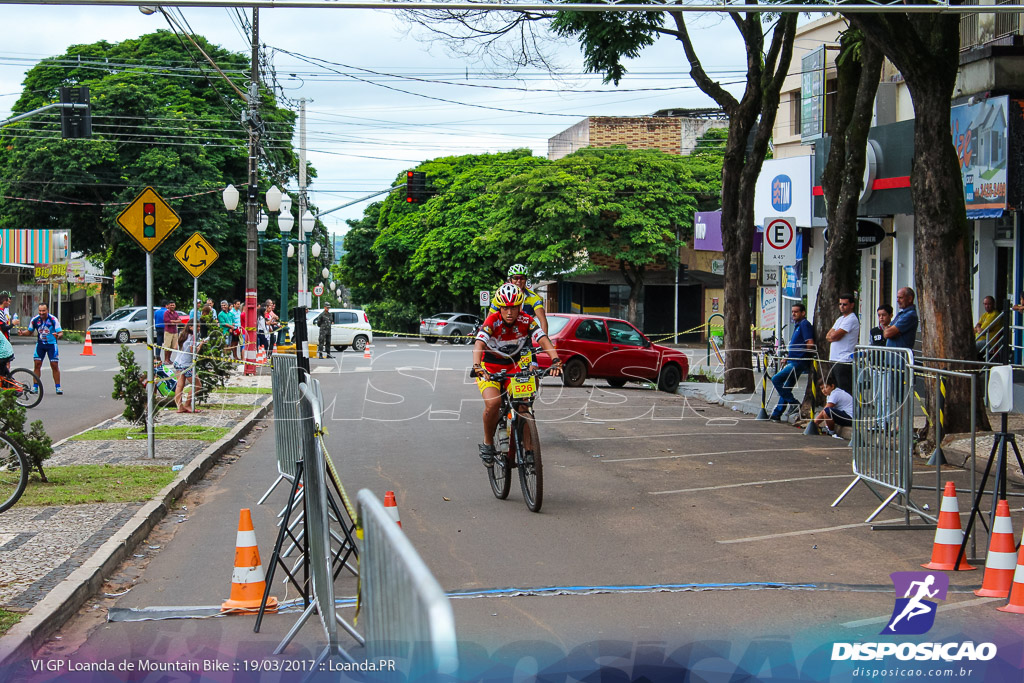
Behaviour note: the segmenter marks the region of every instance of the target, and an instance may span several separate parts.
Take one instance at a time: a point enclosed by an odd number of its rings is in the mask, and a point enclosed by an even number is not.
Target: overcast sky
[[[680,44],[665,39],[629,64],[630,73],[617,88],[601,85],[599,77],[581,74],[581,58],[576,44],[552,45],[565,74],[556,80],[534,68],[523,70],[518,79],[502,79],[475,60],[453,56],[442,46],[417,40],[396,12],[339,9],[325,10],[274,9],[260,11],[260,42],[275,50],[273,62],[287,97],[308,99],[308,156],[320,175],[310,187],[312,200],[322,211],[391,185],[397,174],[423,160],[446,155],[503,151],[525,147],[545,156],[547,139],[589,115],[641,115],[672,107],[711,107],[715,104],[692,85]],[[70,45],[104,40],[115,42],[168,27],[160,13],[147,17],[134,8],[57,7],[4,5],[0,10],[6,27],[32,27],[28,30],[7,30],[0,54],[0,118],[5,118],[19,95],[24,73],[41,58],[62,54]],[[742,45],[731,22],[717,17],[694,17],[697,43],[707,69],[724,82],[736,81],[744,62]],[[234,9],[184,9],[183,13],[194,31],[230,51],[249,52],[248,39],[236,22]],[[344,218],[361,217],[364,204],[325,217],[329,230],[344,232]],[[497,111],[488,107],[526,112]]]

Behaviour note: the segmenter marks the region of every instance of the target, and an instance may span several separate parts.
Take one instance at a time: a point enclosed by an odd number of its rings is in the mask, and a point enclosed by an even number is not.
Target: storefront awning
[[[970,220],[980,219],[997,218],[1003,217],[1004,209],[1000,208],[994,209],[967,209],[967,218]]]

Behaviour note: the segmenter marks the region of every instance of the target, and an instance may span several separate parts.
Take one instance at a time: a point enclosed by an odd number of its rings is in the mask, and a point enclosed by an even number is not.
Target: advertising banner
[[[985,98],[973,103],[956,106],[951,109],[951,133],[959,159],[963,178],[965,201],[968,217],[974,219],[1000,216],[1007,206],[1007,147],[1008,97]]]
[[[721,211],[713,211],[709,212],[696,212],[694,216],[694,251],[723,251],[721,227]]]
[[[66,260],[67,256],[67,231],[19,229],[12,230],[0,230],[0,263],[12,263],[28,265],[35,264],[46,264]]]
[[[809,156],[765,160],[755,186],[755,219],[759,221],[775,217],[792,217],[798,227],[812,227],[812,211],[813,157]]]

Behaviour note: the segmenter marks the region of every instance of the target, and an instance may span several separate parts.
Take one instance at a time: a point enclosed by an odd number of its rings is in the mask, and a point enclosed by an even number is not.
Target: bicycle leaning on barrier
[[[497,452],[492,465],[486,468],[492,491],[497,499],[507,499],[511,485],[510,471],[518,468],[521,487],[527,507],[533,512],[540,511],[543,500],[543,475],[541,446],[533,408],[538,388],[538,380],[550,373],[551,369],[535,369],[527,362],[526,367],[489,373],[490,379],[504,386],[506,380],[510,381],[501,394],[500,418],[493,438]],[[475,369],[470,376],[476,376]]]
[[[4,512],[17,502],[26,489],[31,468],[27,458],[9,438],[0,432],[0,512]],[[0,428],[6,428],[5,424],[0,420]]]

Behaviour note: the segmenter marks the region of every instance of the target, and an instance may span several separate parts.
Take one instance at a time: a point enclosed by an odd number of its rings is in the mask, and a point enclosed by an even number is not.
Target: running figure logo
[[[927,633],[933,626],[938,605],[932,600],[945,600],[948,591],[949,577],[943,574],[927,572],[895,572],[890,575],[897,595],[891,619],[881,634],[917,635]]]

